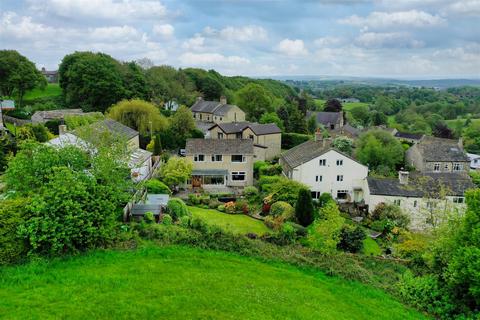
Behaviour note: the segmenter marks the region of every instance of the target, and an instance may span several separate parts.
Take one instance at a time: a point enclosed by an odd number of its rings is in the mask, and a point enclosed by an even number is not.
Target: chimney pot
[[[323,134],[320,128],[317,128],[315,132],[315,137],[314,141],[317,142],[323,140]]]
[[[399,171],[399,183],[403,185],[408,185],[409,181],[409,172],[407,171]]]
[[[59,134],[60,136],[65,134],[67,131],[67,126],[65,125],[59,125]]]
[[[220,103],[223,105],[227,104],[227,100],[225,96],[221,96],[220,99]]]

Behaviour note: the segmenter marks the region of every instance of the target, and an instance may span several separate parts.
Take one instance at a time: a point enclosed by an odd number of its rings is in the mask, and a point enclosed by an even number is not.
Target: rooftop
[[[418,134],[403,132],[397,131],[394,136],[400,138],[415,140],[420,140],[423,136],[423,134]]]
[[[220,139],[188,139],[186,145],[186,151],[187,155],[200,154],[225,154],[229,155],[234,154],[254,154],[254,145],[252,140],[248,139],[238,139],[234,140]]]
[[[414,147],[418,148],[425,161],[469,161],[467,156],[463,149],[463,146],[456,140],[439,138],[428,136],[424,136]]]
[[[82,110],[80,109],[56,109],[58,110],[54,110],[36,111],[32,116],[33,118],[40,117],[43,119],[62,119],[67,115],[79,115],[84,114]]]
[[[199,98],[194,104],[191,108],[192,113],[193,112],[198,112],[209,113],[217,115],[224,115],[234,106],[229,104],[228,104],[217,101],[209,101]]]
[[[308,111],[307,113],[307,117],[315,116],[317,123],[320,123],[324,125],[333,124],[338,122],[342,116],[342,112],[316,112]]]
[[[208,129],[210,130],[218,126],[221,130],[227,134],[238,133],[242,132],[249,127],[256,135],[261,135],[281,133],[281,130],[275,123],[263,124],[248,122],[232,122],[230,123],[221,123],[213,125]]]
[[[111,119],[106,119],[102,121],[95,122],[95,123],[91,125],[96,128],[103,128],[109,131],[113,134],[121,136],[127,139],[129,139],[133,138],[138,135],[139,135],[139,132],[121,123]]]

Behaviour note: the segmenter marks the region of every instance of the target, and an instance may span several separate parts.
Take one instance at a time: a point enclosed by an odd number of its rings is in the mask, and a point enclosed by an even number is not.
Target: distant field
[[[370,105],[368,103],[358,102],[359,103],[353,102],[355,103],[346,103],[342,104],[344,110],[349,111],[353,108],[357,106],[366,106]],[[315,104],[319,107],[323,107],[325,103],[325,100],[319,99],[315,99]]]
[[[24,100],[31,100],[46,97],[60,96],[62,92],[61,93],[61,89],[57,83],[49,83],[45,89],[43,90],[37,88],[26,93],[25,97],[24,95]]]
[[[232,215],[220,212],[216,210],[209,209],[205,209],[194,207],[189,207],[189,211],[191,212],[193,217],[198,217],[205,221],[206,223],[211,225],[215,225],[227,231],[238,234],[256,233],[258,235],[262,235],[271,231],[265,225],[262,221],[254,219],[245,215],[239,214]]]
[[[382,319],[426,319],[423,315],[404,306],[380,290],[355,282],[328,276],[315,270],[299,268],[286,264],[262,261],[244,256],[208,250],[203,250],[184,247],[156,247],[152,245],[131,251],[98,251],[74,257],[11,267],[0,268],[0,317],[7,319],[205,319],[318,319],[330,320],[355,319],[361,320]]]
[[[447,125],[450,127],[454,127],[457,121],[459,120],[463,123],[461,124],[464,125],[466,120],[467,119],[456,119],[452,120],[446,120]],[[480,123],[480,119],[471,119],[472,121],[472,123]]]

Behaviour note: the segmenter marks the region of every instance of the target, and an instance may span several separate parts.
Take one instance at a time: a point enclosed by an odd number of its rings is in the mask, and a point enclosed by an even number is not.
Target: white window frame
[[[212,160],[212,162],[223,162],[223,155],[221,154],[213,154],[211,158]],[[217,157],[220,157],[220,160],[217,160]]]
[[[312,199],[317,200],[320,198],[321,192],[317,191],[311,191],[311,193]]]
[[[319,166],[326,166],[326,159],[320,159],[319,162]]]
[[[416,208],[418,204],[418,201],[416,200],[414,200],[413,205],[414,208]]]
[[[465,203],[465,198],[463,197],[453,197],[452,202],[457,204],[461,204]]]
[[[340,159],[336,160],[336,165],[339,166],[343,166],[343,159]]]
[[[401,204],[401,199],[396,199],[393,201],[394,205],[400,206]]]
[[[349,194],[350,194],[348,190],[344,189],[339,189],[341,190],[337,190],[336,197],[337,199],[341,199],[344,200],[343,198],[339,198],[338,195],[340,193],[342,193],[346,194],[345,200],[346,199],[347,199]]]
[[[316,175],[315,180],[317,182],[322,182],[323,180],[323,176],[321,175]]]
[[[245,163],[246,161],[246,157],[245,155],[237,154],[232,154],[231,157],[231,162],[234,163]],[[241,156],[242,158],[242,160],[240,161],[234,161],[233,158],[235,156]]]
[[[244,171],[232,171],[231,174],[231,181],[246,181],[246,172]],[[243,179],[234,179],[234,176],[243,176]]]
[[[194,157],[194,162],[205,162],[205,154],[195,154]],[[200,155],[201,156],[203,157],[203,160],[199,160]]]
[[[434,163],[433,170],[435,172],[440,172],[440,163]]]
[[[343,182],[344,180],[344,176],[342,175],[337,175],[336,181],[339,182]]]
[[[452,170],[455,172],[462,171],[463,169],[463,164],[457,162],[453,164],[453,166]]]

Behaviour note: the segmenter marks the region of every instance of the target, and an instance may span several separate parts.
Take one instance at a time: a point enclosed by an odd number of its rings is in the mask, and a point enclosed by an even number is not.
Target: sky
[[[233,0],[0,0],[0,49],[15,49],[40,66],[55,71],[65,55],[77,51],[104,52],[121,61],[128,61],[148,58],[156,65],[168,64],[177,67],[197,67],[216,70],[225,75],[268,76],[317,75],[412,78],[480,78],[480,0]]]

